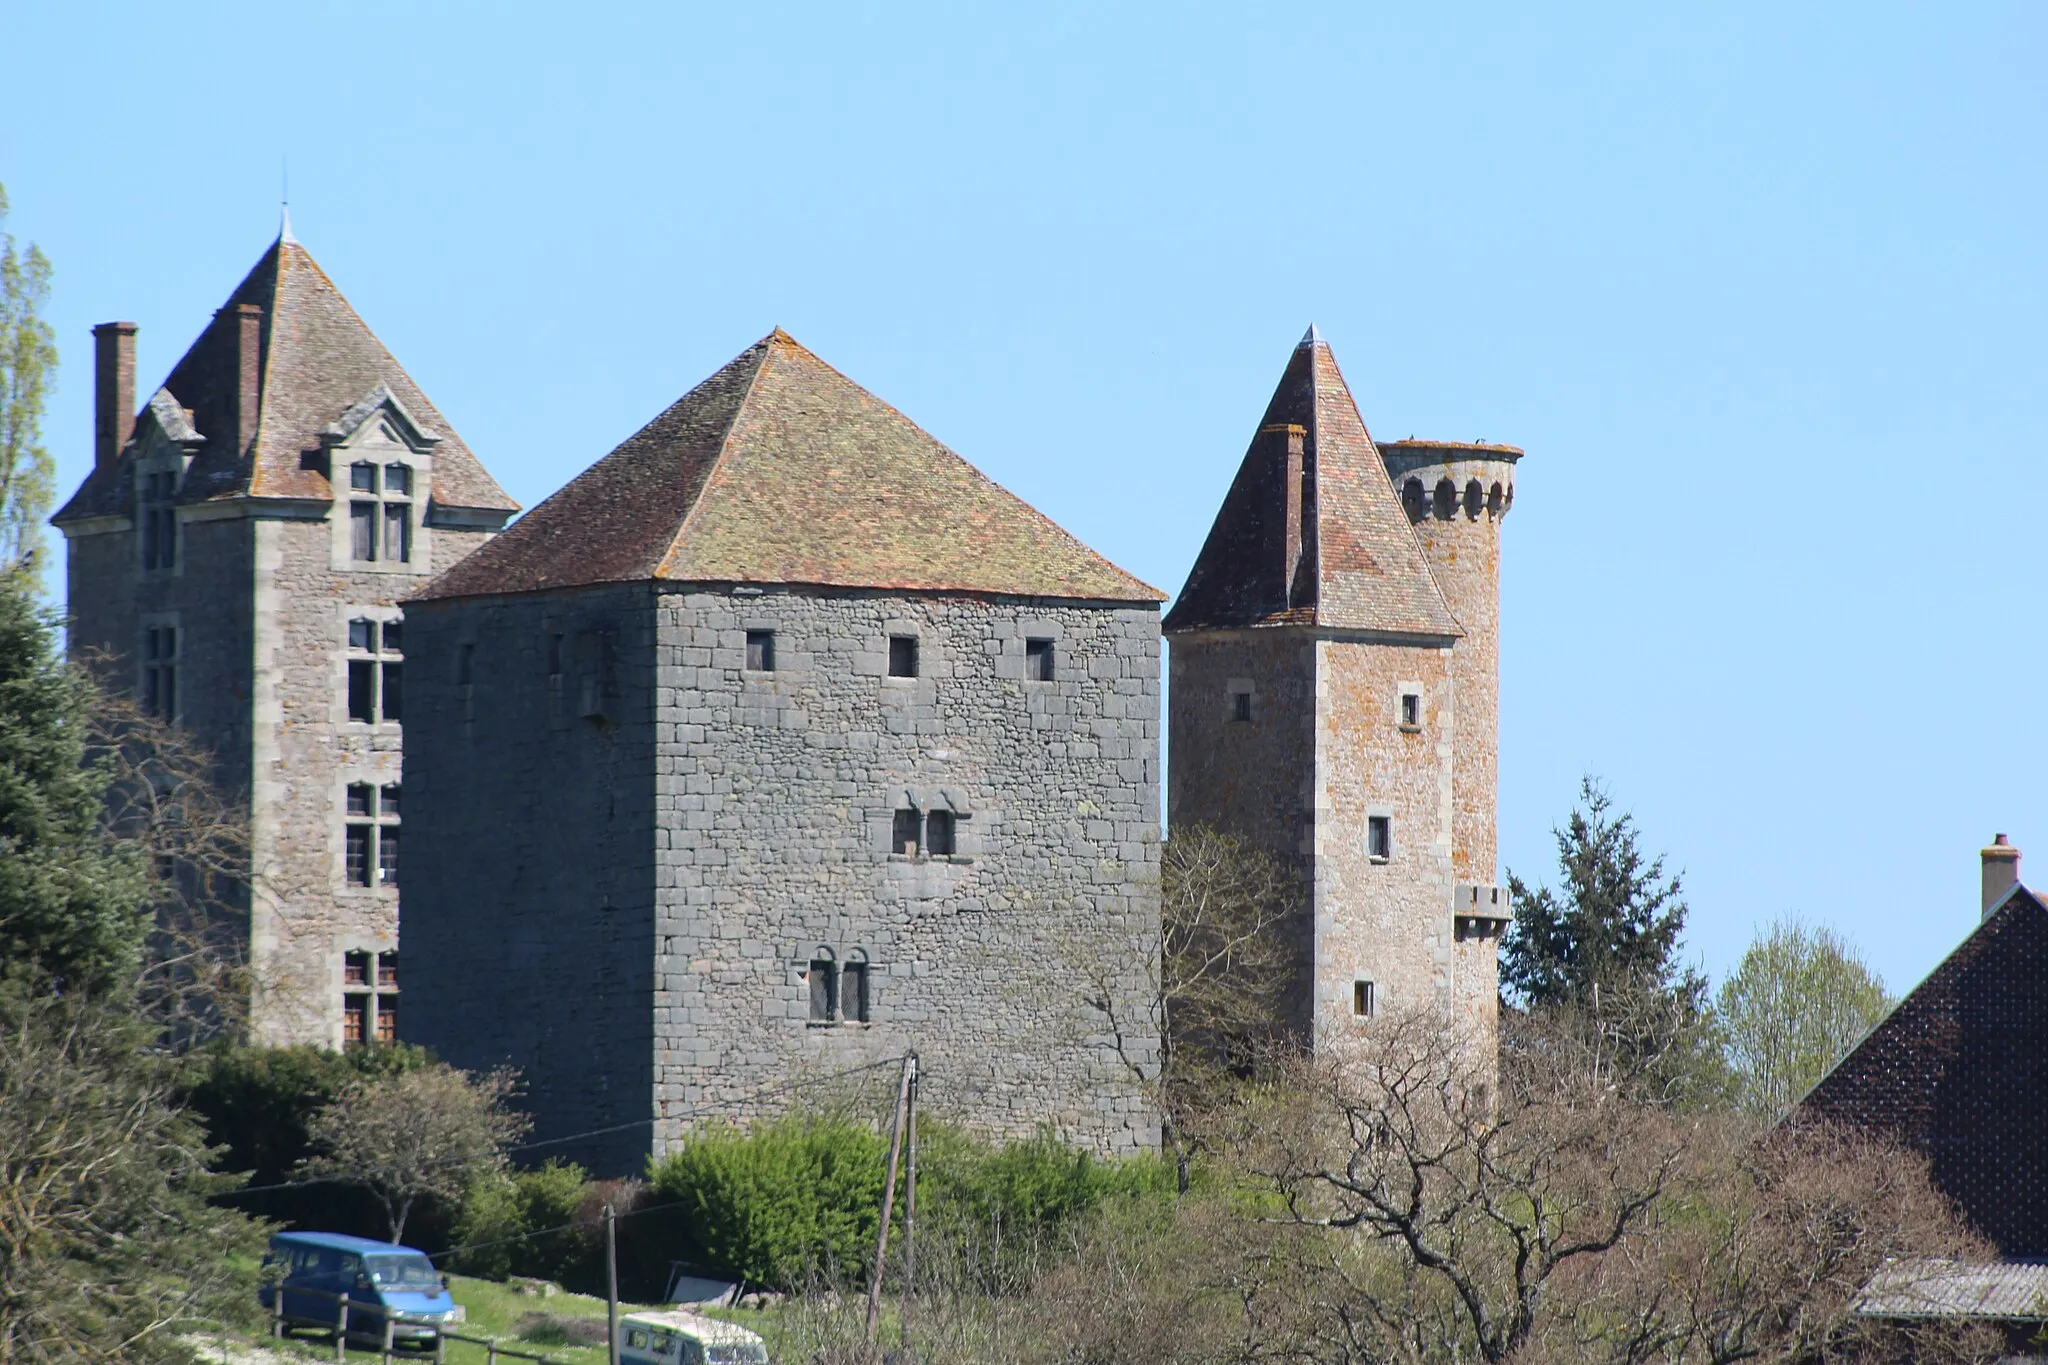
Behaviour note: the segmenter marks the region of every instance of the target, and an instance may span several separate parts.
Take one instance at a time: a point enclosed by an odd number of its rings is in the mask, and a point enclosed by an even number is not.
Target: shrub
[[[791,1118],[743,1132],[733,1128],[709,1128],[651,1167],[650,1179],[658,1200],[680,1201],[685,1253],[701,1267],[758,1285],[788,1286],[812,1274],[836,1280],[854,1272],[867,1261],[875,1234],[886,1164],[887,1142],[868,1127],[842,1120]]]
[[[431,1064],[432,1058],[423,1048],[401,1044],[337,1052],[308,1045],[288,1047],[213,1047],[194,1057],[183,1095],[188,1109],[203,1122],[209,1144],[226,1149],[215,1158],[214,1169],[249,1173],[249,1184],[261,1187],[291,1181],[295,1167],[311,1153],[310,1119],[353,1082],[413,1070]],[[374,1201],[361,1191],[329,1183],[230,1198],[234,1207],[296,1227],[379,1236],[382,1220]]]
[[[519,1275],[561,1281],[568,1272],[568,1265],[582,1257],[587,1231],[575,1228],[542,1236],[532,1234],[576,1222],[588,1174],[577,1164],[551,1160],[530,1171],[483,1171],[470,1184],[452,1235],[456,1245],[475,1249],[458,1252],[452,1263],[461,1273],[496,1279]]]

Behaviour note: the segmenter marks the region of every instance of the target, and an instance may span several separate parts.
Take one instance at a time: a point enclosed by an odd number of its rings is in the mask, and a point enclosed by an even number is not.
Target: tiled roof
[[[1463,635],[1446,603],[1327,342],[1312,327],[1293,353],[1181,594],[1163,624],[1167,632],[1292,624],[1441,637]],[[1289,427],[1297,430],[1302,449],[1298,559],[1288,565],[1290,491]]]
[[[446,572],[418,595],[425,598],[499,594],[609,582],[652,580],[840,586],[1156,603],[1162,595],[1104,559],[778,329],[724,367],[486,546]]]
[[[1792,1119],[1819,1119],[1863,1128],[1927,1155],[1934,1182],[2006,1257],[2048,1257],[2048,1006],[2048,909],[2027,887],[2016,887],[1953,952],[1807,1094]]]
[[[1973,1264],[1937,1259],[1887,1262],[1876,1271],[1855,1300],[1855,1311],[1866,1316],[1893,1319],[1966,1318],[2012,1322],[2048,1322],[2048,1264],[2033,1262],[2002,1262]]]
[[[325,470],[320,434],[381,385],[400,402],[414,420],[442,438],[433,447],[432,498],[439,506],[511,511],[519,506],[503,492],[416,384],[369,329],[301,243],[282,234],[238,285],[142,412],[138,424],[173,422],[181,412],[188,429],[204,439],[182,485],[181,502],[242,498],[328,499],[333,495]],[[259,423],[250,450],[235,450],[235,400],[239,371],[236,306],[247,302],[262,309]],[[96,469],[53,520],[58,522],[125,511],[133,495],[125,457],[109,477]]]

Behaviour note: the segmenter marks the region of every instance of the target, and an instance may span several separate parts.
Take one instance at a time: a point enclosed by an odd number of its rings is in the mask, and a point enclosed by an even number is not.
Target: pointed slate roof
[[[490,543],[424,588],[418,598],[459,597],[642,580],[787,584],[965,592],[1153,603],[1164,595],[1111,564],[778,328],[706,380]]]
[[[1928,1157],[1934,1182],[2007,1257],[2048,1257],[2048,906],[2025,886],[2016,886],[1956,949],[1807,1094],[1795,1110],[1795,1119],[1832,1121],[1886,1136]]]
[[[1182,592],[1162,624],[1166,631],[1299,625],[1452,638],[1463,634],[1441,592],[1327,342],[1313,326],[1294,350]],[[1293,503],[1289,434],[1301,442],[1299,503]],[[1289,542],[1290,507],[1298,505],[1301,519],[1295,540]]]
[[[398,401],[417,424],[440,438],[433,446],[432,499],[440,506],[505,511],[518,510],[412,379],[378,340],[302,244],[290,235],[288,224],[183,356],[137,420],[137,436],[170,414],[183,411],[188,432],[203,438],[181,488],[180,502],[243,498],[331,499],[320,434],[381,386]],[[248,302],[262,309],[259,419],[250,449],[234,450],[239,355],[234,308]],[[55,522],[128,511],[133,494],[126,455],[110,476],[95,469],[55,518]]]

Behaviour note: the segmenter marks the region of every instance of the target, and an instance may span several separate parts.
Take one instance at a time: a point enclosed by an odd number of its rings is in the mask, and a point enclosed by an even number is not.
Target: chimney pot
[[[99,324],[92,329],[95,343],[95,473],[105,473],[114,467],[132,432],[135,412],[134,339],[139,327],[134,322],[118,321]]]
[[[2020,850],[2011,845],[2006,833],[1997,833],[1992,844],[1981,849],[1982,914],[1986,917],[2019,883]]]

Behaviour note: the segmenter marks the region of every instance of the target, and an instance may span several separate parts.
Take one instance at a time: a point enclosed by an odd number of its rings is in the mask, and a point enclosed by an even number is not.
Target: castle
[[[1183,592],[1161,626],[1161,594],[1110,564],[779,330],[760,340],[500,535],[515,507],[287,231],[135,418],[131,323],[100,327],[96,468],[63,512],[76,645],[117,659],[144,699],[193,730],[252,804],[257,1038],[343,1044],[396,1035],[464,1066],[519,1065],[544,1139],[602,1170],[630,1170],[704,1119],[764,1113],[782,1082],[919,1051],[931,1099],[1000,1132],[1051,1124],[1105,1151],[1158,1142],[1143,1079],[1158,1043],[1142,1024],[1159,926],[1160,662],[1170,641],[1171,825],[1209,824],[1271,849],[1299,872],[1295,1025],[1321,1047],[1353,1034],[1381,1010],[1437,1006],[1491,1027],[1505,893],[1493,885],[1499,523],[1512,499],[1513,447],[1371,441],[1328,346],[1313,330],[1294,352]],[[398,835],[404,831],[404,1015],[398,1014]]]

